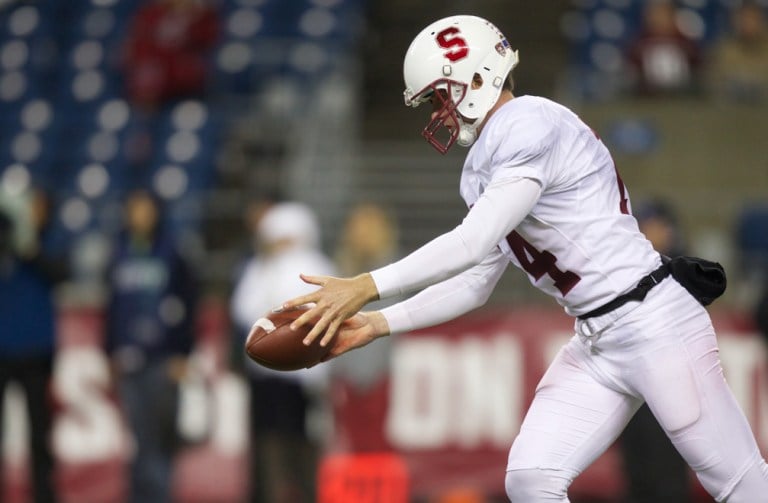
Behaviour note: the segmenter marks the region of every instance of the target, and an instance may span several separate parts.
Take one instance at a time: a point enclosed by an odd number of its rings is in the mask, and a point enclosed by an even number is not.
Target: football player
[[[284,309],[311,302],[316,305],[293,323],[295,327],[320,318],[305,340],[330,344],[332,357],[366,344],[378,337],[443,323],[484,304],[509,262],[526,272],[532,284],[552,296],[575,320],[575,336],[562,348],[539,383],[533,401],[509,453],[505,484],[511,502],[566,502],[569,484],[611,445],[644,401],[713,498],[731,503],[754,503],[768,499],[768,470],[749,425],[723,377],[715,333],[704,305],[722,292],[724,279],[715,267],[689,267],[690,260],[667,262],[641,233],[631,211],[629,195],[604,144],[571,110],[545,98],[514,95],[510,74],[519,57],[495,25],[475,16],[455,16],[435,21],[415,37],[404,58],[405,102],[410,106],[431,105],[432,113],[422,135],[441,153],[456,143],[470,148],[461,174],[460,191],[469,209],[461,224],[395,263],[352,278],[302,276],[320,289],[284,303]],[[371,300],[421,290],[406,300],[376,312],[358,312]]]

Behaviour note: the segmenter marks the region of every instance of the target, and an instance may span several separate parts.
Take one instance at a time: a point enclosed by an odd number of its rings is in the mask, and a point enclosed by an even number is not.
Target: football
[[[286,311],[269,313],[255,322],[247,338],[245,346],[246,352],[251,359],[264,367],[281,371],[286,371],[302,369],[317,364],[329,351],[330,347],[322,347],[319,343],[320,337],[314,340],[312,344],[308,346],[304,345],[302,341],[312,328],[312,324],[307,324],[296,330],[291,330],[290,323],[304,313],[309,308],[304,307]]]

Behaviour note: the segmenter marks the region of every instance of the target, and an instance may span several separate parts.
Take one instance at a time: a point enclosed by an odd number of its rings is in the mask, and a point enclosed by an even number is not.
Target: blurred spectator
[[[639,35],[628,45],[627,60],[632,71],[631,84],[633,92],[640,96],[695,94],[699,86],[699,70],[701,59],[700,49],[694,41],[684,35],[678,28],[676,17],[676,8],[672,0],[650,0],[643,11],[643,22]]]
[[[760,285],[757,297],[757,303],[754,309],[754,319],[757,330],[763,338],[764,342],[768,345],[768,269],[764,268],[768,256],[762,253],[760,259],[745,260],[746,263],[750,265],[750,274],[756,277]],[[768,253],[768,250],[763,250],[764,253]],[[766,213],[765,217],[768,217],[768,213]]]
[[[205,0],[148,0],[137,11],[127,36],[123,64],[127,94],[134,104],[144,109],[153,110],[164,103],[177,99],[199,96],[205,91],[209,68],[208,55],[218,38],[219,22],[217,11]]]
[[[52,421],[52,405],[49,388],[56,345],[55,329],[56,309],[53,292],[56,284],[68,277],[67,261],[50,255],[44,247],[44,243],[49,221],[50,201],[46,193],[35,189],[31,195],[25,215],[34,232],[28,246],[21,248],[14,238],[14,227],[23,224],[9,212],[0,208],[0,418],[3,417],[4,394],[9,382],[17,382],[24,391],[30,430],[31,477],[35,503],[48,503],[56,501],[54,486],[54,459],[51,451],[50,436]],[[0,501],[3,500],[2,479],[0,479]]]
[[[280,193],[266,193],[248,203],[243,214],[243,222],[249,232],[247,249],[243,250],[248,257],[260,248],[259,237],[259,226],[263,217],[269,212],[269,210],[279,203],[285,202],[285,198]]]
[[[336,263],[342,276],[352,276],[369,271],[390,263],[396,259],[399,253],[399,230],[394,218],[382,207],[372,202],[363,202],[353,207],[347,216],[335,255]],[[362,348],[353,355],[343,355],[334,361],[334,374],[342,378],[345,382],[358,388],[366,389],[387,375],[391,350],[392,338],[381,338],[366,348]],[[367,308],[372,310],[379,309],[398,300],[389,299],[369,304]]]
[[[381,207],[373,203],[362,203],[352,208],[346,220],[335,256],[339,271],[344,276],[351,276],[380,267],[389,263],[396,258],[398,245],[398,229],[392,217]]]
[[[148,191],[139,190],[129,194],[125,202],[125,232],[120,236],[108,270],[108,286],[112,289],[106,315],[106,349],[111,359],[119,398],[136,443],[136,449],[131,468],[131,495],[129,501],[133,503],[164,503],[170,501],[173,459],[177,445],[177,404],[180,381],[185,377],[187,357],[193,345],[194,319],[197,295],[197,279],[189,262],[180,251],[172,236],[161,226],[161,206]]]
[[[731,18],[731,32],[715,43],[712,48],[708,74],[710,90],[715,98],[731,101],[749,103],[764,102],[768,97],[768,26],[763,8],[757,4],[746,2],[734,9]]]
[[[262,217],[276,204],[286,200],[279,192],[269,192],[255,197],[251,197],[241,214],[241,222],[245,230],[244,236],[238,239],[235,253],[237,257],[235,261],[238,265],[235,269],[235,274],[231,279],[233,285],[241,282],[240,277],[247,263],[259,255],[260,248],[258,227]],[[237,319],[233,317],[235,334],[235,344],[231,344],[231,353],[229,357],[229,363],[235,372],[245,372],[245,367],[248,363],[248,359],[244,358],[243,347],[240,343],[245,341],[248,331],[252,327],[243,325],[242,330],[238,325]]]
[[[316,465],[323,421],[322,414],[323,396],[327,387],[327,364],[295,372],[280,372],[269,370],[249,361],[246,370],[251,390],[252,476],[251,503],[309,503],[315,501],[314,492]],[[305,205],[293,202],[282,202],[270,205],[257,221],[256,250],[239,273],[231,301],[231,312],[241,349],[254,322],[286,299],[311,291],[314,287],[301,281],[298,274],[310,271],[314,274],[336,274],[332,261],[319,250],[320,236],[315,214]]]
[[[758,302],[754,314],[756,327],[763,337],[764,341],[768,344],[768,278],[764,278],[765,285]]]
[[[640,229],[652,243],[656,251],[670,257],[684,255],[686,246],[678,217],[671,204],[661,199],[653,199],[637,206],[633,212],[638,222]]]
[[[625,472],[628,478],[628,503],[687,503],[690,499],[690,489],[688,467],[648,407],[645,403],[637,412],[623,432],[619,443],[624,461]],[[652,243],[658,252],[671,257],[682,255],[684,251],[684,243],[677,217],[672,207],[664,201],[656,200],[639,206],[633,211],[638,221],[640,229]]]

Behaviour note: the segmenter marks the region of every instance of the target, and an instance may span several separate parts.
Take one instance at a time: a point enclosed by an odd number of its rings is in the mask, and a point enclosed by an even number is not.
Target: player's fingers
[[[318,318],[317,308],[311,308],[302,314],[298,317],[292,322],[291,321],[290,327],[292,330],[296,330],[306,324],[311,322],[313,319]]]
[[[325,286],[329,278],[328,276],[315,276],[303,274],[300,274],[300,277],[304,282],[320,286]]]
[[[293,309],[307,304],[311,304],[316,303],[318,297],[315,292],[291,299],[282,303],[280,307],[280,311],[285,311]]]
[[[320,345],[324,347],[328,345],[333,339],[340,325],[341,321],[336,317],[331,323],[320,341]]]
[[[293,311],[307,306],[306,304],[294,307],[286,308],[282,305],[274,307],[271,311],[271,313],[281,313]]]
[[[323,333],[328,325],[328,321],[326,316],[322,316],[316,321],[314,325],[307,335],[304,337],[303,342],[307,346],[312,344],[315,339]],[[303,316],[306,316],[310,312],[306,312]]]

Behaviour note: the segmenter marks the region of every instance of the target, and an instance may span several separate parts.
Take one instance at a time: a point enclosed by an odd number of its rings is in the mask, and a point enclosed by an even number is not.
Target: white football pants
[[[560,351],[537,386],[535,397],[509,453],[506,480],[507,495],[513,503],[568,502],[567,489],[571,482],[615,441],[637,409],[645,400],[675,446],[696,473],[704,488],[719,502],[738,503],[768,502],[768,467],[760,454],[751,428],[725,381],[719,359],[715,334],[706,310],[672,278],[667,278],[650,291],[643,303],[631,302],[606,315],[576,322],[576,334]]]

